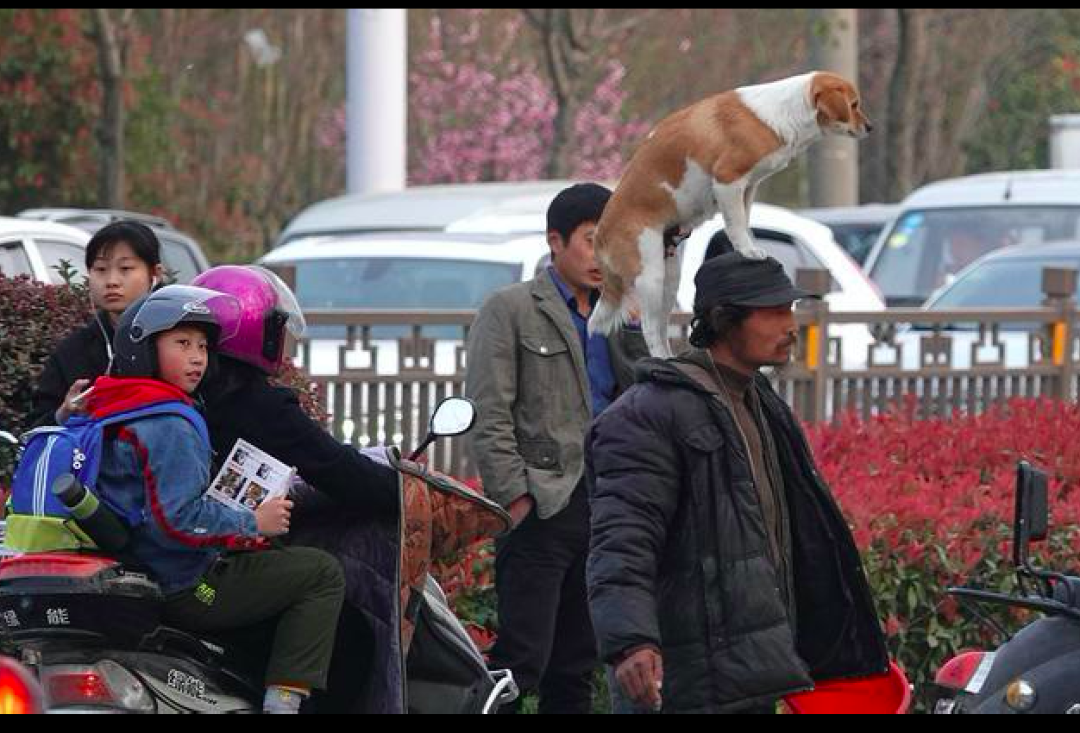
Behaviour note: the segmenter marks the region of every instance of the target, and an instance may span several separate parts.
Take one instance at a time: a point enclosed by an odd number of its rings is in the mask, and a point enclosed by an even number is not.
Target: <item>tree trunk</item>
[[[548,178],[568,178],[578,168],[570,159],[575,147],[575,122],[596,77],[596,72],[614,41],[633,32],[647,17],[644,10],[633,14],[621,13],[618,20],[599,9],[522,9],[526,19],[539,34],[542,54],[557,106],[553,127],[553,136],[545,171]]]
[[[900,200],[915,187],[916,148],[915,139],[921,117],[919,99],[920,92],[919,70],[925,68],[928,52],[928,43],[925,11],[917,9],[897,9],[899,37],[896,63],[889,90],[888,146],[886,156],[887,182],[890,200]]]
[[[108,208],[124,208],[124,136],[125,116],[123,94],[124,75],[121,44],[118,38],[117,27],[106,9],[92,9],[94,31],[93,36],[97,48],[100,74],[103,92],[102,118],[98,130],[100,151],[99,204]]]
[[[569,159],[570,154],[573,149],[574,123],[578,115],[579,105],[575,99],[569,98],[558,104],[557,112],[553,124],[553,136],[545,173],[549,179],[559,179],[571,177],[574,168]]]

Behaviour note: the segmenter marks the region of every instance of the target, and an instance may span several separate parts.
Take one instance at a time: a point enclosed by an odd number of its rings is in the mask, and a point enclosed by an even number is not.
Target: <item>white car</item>
[[[121,210],[58,208],[27,209],[19,213],[19,218],[66,224],[83,230],[92,235],[105,226],[120,220],[133,220],[145,224],[153,230],[161,245],[161,258],[166,271],[179,283],[189,283],[197,276],[211,267],[201,247],[194,239],[179,231],[167,220],[159,217]]]
[[[1014,246],[996,251],[982,258],[961,272],[950,285],[938,291],[923,309],[929,312],[969,309],[1007,308],[1033,311],[1041,307],[1046,297],[1042,288],[1043,271],[1048,268],[1063,268],[1080,270],[1080,242],[1061,242],[1030,246]],[[949,343],[948,355],[953,369],[964,370],[987,364],[1001,365],[1008,369],[1025,369],[1032,364],[1033,336],[1039,327],[1034,323],[1006,322],[999,325],[996,335],[990,332],[983,335],[975,324],[956,323],[942,329],[941,334]],[[916,325],[897,335],[897,343],[903,348],[902,365],[907,370],[919,370],[924,338],[933,334],[929,328]],[[886,354],[884,358],[897,359],[892,355]]]
[[[41,283],[64,284],[59,271],[62,262],[66,262],[81,277],[87,274],[85,264],[85,249],[91,237],[88,233],[74,227],[49,222],[33,221],[16,218],[0,217],[0,274],[10,277],[25,275]]]
[[[304,309],[356,309],[402,311],[476,310],[490,293],[506,284],[530,280],[548,261],[549,252],[545,234],[547,208],[555,192],[532,193],[495,205],[449,225],[446,232],[392,232],[300,238],[274,250],[259,261],[262,265],[295,265],[297,296]],[[829,228],[775,206],[757,204],[752,211],[751,224],[758,242],[783,264],[793,279],[798,269],[824,269],[831,273],[833,290],[825,297],[835,311],[881,311],[885,306],[869,280],[836,243]],[[677,305],[683,311],[693,310],[694,275],[702,263],[710,238],[724,226],[719,217],[699,227],[684,244],[684,271]],[[338,346],[344,343],[343,329],[314,328],[311,374],[328,375],[338,371]],[[863,365],[872,338],[866,326],[832,325],[829,335],[842,341],[845,365]],[[378,372],[397,372],[396,338],[406,335],[401,328],[379,327],[372,332],[378,343]],[[461,339],[446,327],[425,329],[426,334],[438,334],[436,371],[453,373],[454,351]],[[353,368],[371,368],[370,355],[360,350],[351,353],[345,364]]]
[[[427,312],[453,310],[476,311],[491,292],[505,285],[530,280],[549,249],[543,236],[463,235],[440,232],[391,232],[379,234],[301,238],[274,250],[259,261],[263,266],[294,266],[296,294],[302,309],[347,309]],[[311,364],[305,365],[313,375],[337,374],[339,347],[344,344],[344,327],[310,326],[308,336],[312,343]],[[462,344],[461,328],[449,326],[425,327],[425,336],[437,339],[435,370],[449,375],[455,371],[456,348]],[[409,335],[404,327],[380,326],[373,329],[372,336],[378,348],[378,373],[391,374],[398,372],[398,339]],[[370,353],[357,349],[346,358],[347,368],[372,368]]]

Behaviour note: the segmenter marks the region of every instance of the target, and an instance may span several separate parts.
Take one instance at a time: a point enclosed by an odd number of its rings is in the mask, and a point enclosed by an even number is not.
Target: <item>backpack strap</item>
[[[195,429],[203,446],[209,451],[210,444],[207,427],[204,418],[191,406],[180,401],[169,401],[121,412],[97,420],[102,438],[120,438],[129,443],[134,439],[134,433],[125,430],[125,426],[146,418],[163,415],[175,415],[186,419]],[[102,493],[98,492],[100,499],[115,512],[122,514],[129,526],[136,527],[142,523],[142,516],[124,513]],[[140,463],[144,474],[149,472],[148,457],[139,455]],[[136,448],[137,455],[142,445]]]
[[[210,448],[210,441],[207,426],[204,418],[194,407],[179,401],[169,401],[122,412],[100,419],[99,423],[103,429],[116,425],[129,423],[141,419],[161,415],[175,415],[185,418],[195,429],[205,447]]]

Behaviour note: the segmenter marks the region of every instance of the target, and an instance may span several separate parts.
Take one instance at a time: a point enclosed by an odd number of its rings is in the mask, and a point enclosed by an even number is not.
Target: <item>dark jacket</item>
[[[27,421],[31,427],[55,424],[55,412],[60,408],[72,384],[79,379],[93,380],[106,373],[109,363],[109,343],[114,335],[108,316],[100,312],[92,320],[63,339],[46,361],[32,399],[32,409]]]
[[[342,563],[347,583],[347,603],[340,618],[333,664],[326,693],[318,695],[312,703],[320,713],[404,713],[404,666],[400,635],[399,582],[402,520],[400,478],[396,471],[375,462],[335,438],[304,413],[294,390],[271,385],[264,373],[248,364],[220,356],[201,390],[211,440],[218,462],[226,457],[238,438],[242,438],[295,468],[308,487],[293,493],[297,504],[290,539],[291,544],[317,547],[334,555]]]
[[[98,490],[123,516],[140,517],[141,521],[132,527],[130,552],[150,569],[166,595],[193,588],[223,550],[255,548],[259,543],[254,513],[239,511],[204,496],[210,479],[210,449],[203,427],[178,414],[165,414],[134,420],[108,432],[103,444]],[[101,378],[88,405],[93,416],[99,419],[141,407],[162,404],[191,404],[186,394],[166,383],[145,379]],[[202,422],[195,412],[192,419]]]
[[[638,364],[638,383],[596,421],[590,434],[589,472],[592,489],[592,541],[588,569],[590,604],[602,657],[612,663],[633,648],[653,644],[664,653],[664,710],[675,712],[725,712],[772,701],[812,685],[812,681],[884,673],[889,666],[885,643],[858,552],[843,515],[814,467],[813,456],[793,415],[763,376],[755,381],[767,427],[775,440],[789,509],[797,622],[793,629],[779,590],[778,572],[769,559],[765,526],[752,471],[731,412],[673,362],[651,359]]]
[[[361,455],[355,448],[342,444],[303,411],[297,394],[291,389],[271,385],[266,375],[256,368],[227,357],[220,357],[207,380],[200,389],[216,461],[224,460],[239,437],[296,469],[304,482],[337,501],[342,506],[397,516],[400,504],[399,480],[396,472]]]

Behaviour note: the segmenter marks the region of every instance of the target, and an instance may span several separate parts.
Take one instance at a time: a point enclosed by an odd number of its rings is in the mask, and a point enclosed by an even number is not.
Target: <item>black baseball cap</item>
[[[718,306],[732,305],[754,308],[768,308],[791,304],[803,299],[819,297],[794,285],[779,261],[771,257],[760,260],[748,258],[733,252],[708,259],[701,267],[695,277],[696,292],[694,306],[695,311],[706,311]]]

